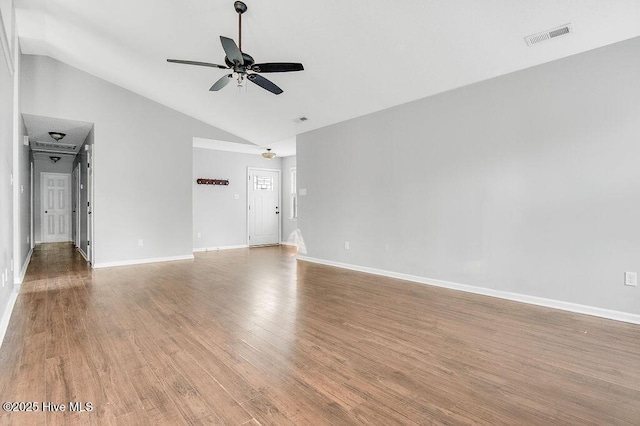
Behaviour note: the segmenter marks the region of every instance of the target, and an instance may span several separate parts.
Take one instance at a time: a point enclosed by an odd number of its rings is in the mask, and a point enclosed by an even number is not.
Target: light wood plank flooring
[[[640,425],[640,326],[416,284],[297,261],[291,248],[279,247],[222,251],[197,254],[196,260],[91,270],[69,244],[38,245],[16,304],[0,356],[0,393],[3,401],[92,402],[92,412],[0,413],[0,424],[112,424],[116,425],[179,424],[281,425],[412,424],[557,424]]]

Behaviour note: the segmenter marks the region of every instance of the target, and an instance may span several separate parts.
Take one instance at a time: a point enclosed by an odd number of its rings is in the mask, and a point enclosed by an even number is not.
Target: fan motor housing
[[[242,53],[245,68],[249,68],[251,66],[255,63],[255,61],[252,56],[249,55],[245,53]],[[230,61],[226,55],[224,59],[226,64],[226,65],[231,68],[235,68],[235,64]]]

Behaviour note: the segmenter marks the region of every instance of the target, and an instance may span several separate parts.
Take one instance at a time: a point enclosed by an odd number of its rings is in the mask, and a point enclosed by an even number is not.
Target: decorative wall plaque
[[[197,180],[197,184],[202,185],[229,185],[229,180],[216,179],[198,178]]]

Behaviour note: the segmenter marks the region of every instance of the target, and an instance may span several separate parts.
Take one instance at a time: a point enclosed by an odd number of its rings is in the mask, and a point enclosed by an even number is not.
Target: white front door
[[[71,236],[70,227],[71,223],[70,210],[71,205],[70,176],[69,174],[49,173],[42,173],[42,179],[41,190],[43,214],[42,215],[42,230],[44,242],[62,242],[71,241]]]
[[[248,199],[249,241],[250,246],[279,244],[280,224],[280,210],[279,206],[280,198],[280,170],[257,169],[249,168],[248,179]]]

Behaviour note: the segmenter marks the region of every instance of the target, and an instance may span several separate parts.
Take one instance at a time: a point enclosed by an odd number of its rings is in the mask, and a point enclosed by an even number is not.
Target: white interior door
[[[249,168],[248,179],[248,199],[249,243],[250,246],[279,244],[280,226],[280,170],[257,169]]]
[[[70,213],[71,207],[70,174],[48,173],[42,173],[42,178],[41,191],[43,211],[42,218],[42,230],[44,242],[62,242],[71,241],[71,217]]]

